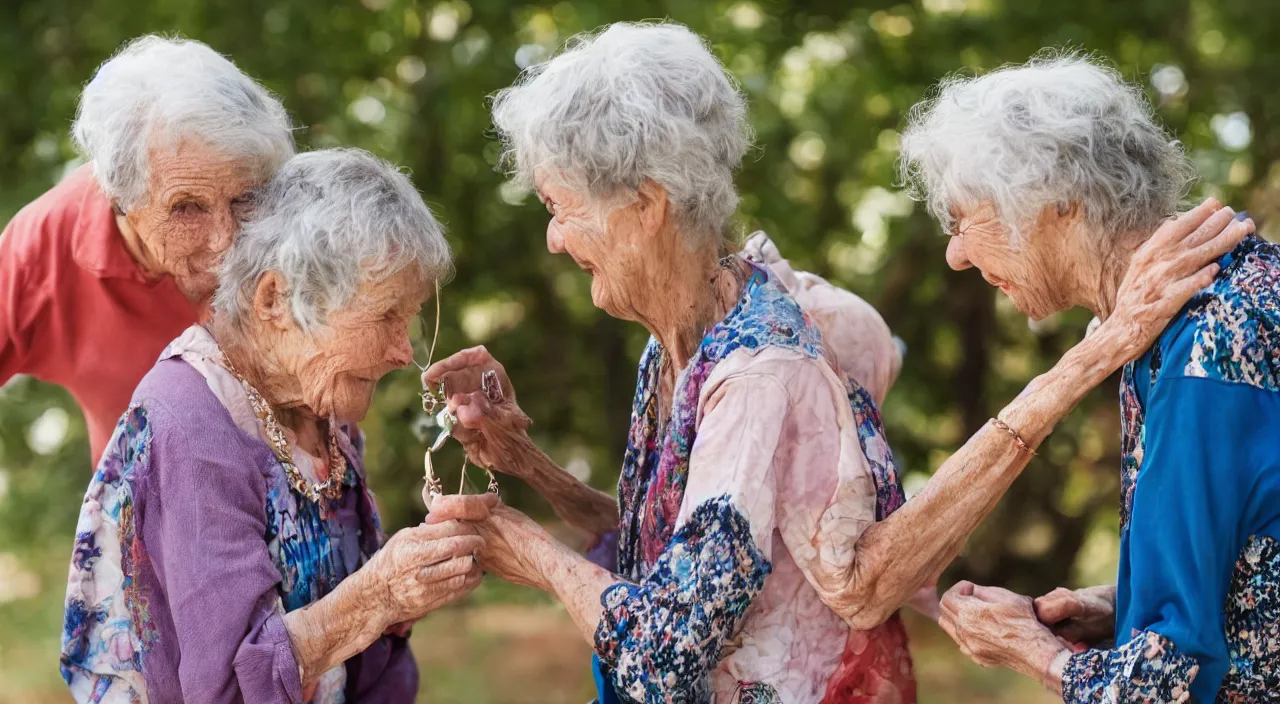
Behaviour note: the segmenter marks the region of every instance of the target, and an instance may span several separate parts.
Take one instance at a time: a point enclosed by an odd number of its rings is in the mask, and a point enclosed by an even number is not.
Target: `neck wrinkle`
[[[1092,257],[1093,266],[1081,269],[1088,272],[1078,284],[1077,304],[1085,307],[1101,320],[1105,321],[1114,311],[1118,291],[1128,271],[1135,251],[1150,238],[1154,231],[1121,233],[1108,240],[1111,249]]]
[[[292,376],[284,372],[266,351],[271,346],[258,343],[255,339],[226,323],[218,315],[210,324],[210,330],[223,353],[234,367],[265,399],[282,424],[292,427],[301,419],[298,411],[302,393]]]
[[[1094,291],[1093,315],[1104,321],[1115,311],[1117,295],[1132,262],[1134,253],[1155,234],[1155,230],[1146,230],[1146,232],[1125,233],[1115,238],[1115,245],[1107,256],[1102,257],[1102,264],[1097,287]]]
[[[697,350],[706,329],[718,320],[719,299],[720,279],[725,270],[718,265],[717,249],[708,245],[691,251],[683,245],[683,237],[675,232],[671,248],[678,253],[656,270],[647,292],[638,299],[640,305],[636,306],[639,320],[659,342],[665,351],[674,373],[678,376]]]

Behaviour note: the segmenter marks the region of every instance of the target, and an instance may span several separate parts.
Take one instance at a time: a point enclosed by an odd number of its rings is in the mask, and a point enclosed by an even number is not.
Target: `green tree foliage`
[[[883,409],[891,439],[914,487],[968,436],[1081,336],[1088,315],[1076,310],[1034,329],[974,273],[947,270],[938,226],[894,188],[896,145],[906,112],[942,76],[1020,62],[1047,45],[1099,52],[1147,89],[1164,120],[1183,138],[1205,178],[1200,191],[1251,209],[1261,221],[1276,207],[1280,135],[1266,128],[1280,112],[1280,7],[1254,0],[920,0],[916,2],[806,0],[526,2],[522,0],[26,0],[7,0],[0,11],[0,222],[57,181],[74,155],[67,134],[80,88],[123,41],[146,32],[176,32],[209,43],[280,94],[299,125],[298,142],[307,147],[358,145],[405,166],[448,229],[457,259],[457,276],[443,291],[440,354],[483,342],[508,368],[542,447],[600,487],[612,487],[621,458],[637,359],[646,334],[591,307],[588,276],[544,249],[546,214],[535,198],[512,189],[493,167],[497,156],[485,99],[575,33],[614,21],[669,17],[705,34],[748,92],[758,144],[737,181],[744,195],[735,233],[766,229],[798,266],[830,278],[874,302],[909,349],[903,374]],[[1116,521],[1118,421],[1114,380],[1093,394],[1056,432],[953,569],[955,575],[1035,593],[1079,578],[1109,579]],[[47,562],[48,628],[56,631],[56,607],[81,493],[90,473],[85,432],[66,393],[27,378],[0,391],[0,551]],[[391,529],[420,519],[421,453],[415,371],[385,378],[368,422],[370,473]],[[507,500],[542,516],[547,508],[527,488],[505,481]],[[0,626],[23,610],[21,600],[0,607]],[[440,463],[455,468],[462,460],[455,444]]]

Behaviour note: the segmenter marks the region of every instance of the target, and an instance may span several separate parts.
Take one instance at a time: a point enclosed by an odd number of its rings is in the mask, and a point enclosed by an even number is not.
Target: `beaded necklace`
[[[328,476],[325,481],[312,485],[308,483],[293,460],[288,440],[281,425],[264,397],[234,366],[224,353],[219,363],[241,383],[245,390],[254,413],[261,422],[274,455],[281,464],[291,486],[312,503],[318,503],[322,497],[335,500],[341,497],[346,471],[346,461],[341,452],[337,436],[336,423],[331,419],[328,425],[328,443],[329,459]]]

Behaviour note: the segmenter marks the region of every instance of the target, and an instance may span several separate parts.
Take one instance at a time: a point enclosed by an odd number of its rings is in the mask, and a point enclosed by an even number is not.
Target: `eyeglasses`
[[[421,395],[422,408],[435,426],[440,428],[440,432],[424,454],[424,463],[426,487],[430,497],[442,496],[444,492],[442,485],[433,468],[433,453],[441,449],[450,436],[459,419],[448,410],[445,383],[442,378],[434,390],[428,387],[424,377]],[[439,328],[441,315],[439,282],[435,281],[435,317],[431,342],[427,349],[425,365],[417,363],[417,350],[414,351],[414,364],[423,374],[431,366],[439,334]],[[462,493],[466,484],[467,456],[464,452],[458,493]],[[486,469],[489,481],[487,492],[498,494],[498,484],[492,472]],[[420,309],[419,319],[423,337],[428,328],[425,316]]]

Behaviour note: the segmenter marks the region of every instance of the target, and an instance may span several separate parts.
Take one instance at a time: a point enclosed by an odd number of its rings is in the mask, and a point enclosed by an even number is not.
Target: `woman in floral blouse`
[[[1142,353],[1124,368],[1120,390],[1122,447],[1119,576],[1115,586],[1052,593],[1035,602],[1003,590],[961,583],[944,598],[942,623],[968,653],[981,663],[1006,665],[1041,680],[1068,702],[1280,702],[1280,354],[1280,247],[1250,235],[1217,263],[1217,275]],[[936,99],[918,108],[903,138],[903,169],[953,235],[947,255],[953,269],[977,268],[1023,312],[1036,319],[1076,306],[1088,307],[1108,326],[1117,314],[1117,288],[1145,263],[1141,248],[1185,192],[1193,172],[1180,147],[1158,127],[1139,89],[1125,84],[1117,73],[1076,56],[1047,57],[978,78],[946,81]],[[1233,227],[1251,232],[1246,220]]]
[[[672,702],[911,702],[916,696],[904,631],[896,611],[935,579],[1025,464],[1029,450],[1086,391],[1139,352],[1207,276],[1200,269],[1213,255],[1174,256],[1183,238],[1213,211],[1207,208],[1170,228],[1153,246],[1174,268],[1172,286],[1137,274],[1123,293],[1116,315],[1044,377],[941,469],[924,494],[906,504],[875,403],[887,389],[892,371],[858,382],[844,369],[893,369],[891,359],[867,364],[831,349],[811,318],[788,293],[781,262],[726,255],[723,231],[738,202],[732,178],[750,143],[743,97],[700,38],[674,24],[619,24],[571,41],[565,52],[529,71],[494,101],[494,119],[516,178],[533,186],[552,216],[546,233],[549,251],[567,254],[592,277],[592,302],[612,316],[641,323],[653,335],[642,356],[617,501],[576,481],[531,443],[510,379],[482,347],[459,353],[425,371],[427,384],[443,383],[461,426],[454,430],[472,458],[486,466],[522,477],[543,494],[566,521],[598,537],[616,533],[617,550],[606,570],[569,550],[520,513],[501,506],[476,526],[487,541],[479,556],[486,571],[555,594],[594,648],[601,701]],[[859,345],[861,351],[892,349],[882,322],[865,329],[886,339]],[[791,289],[814,303],[832,300],[802,282]]]

